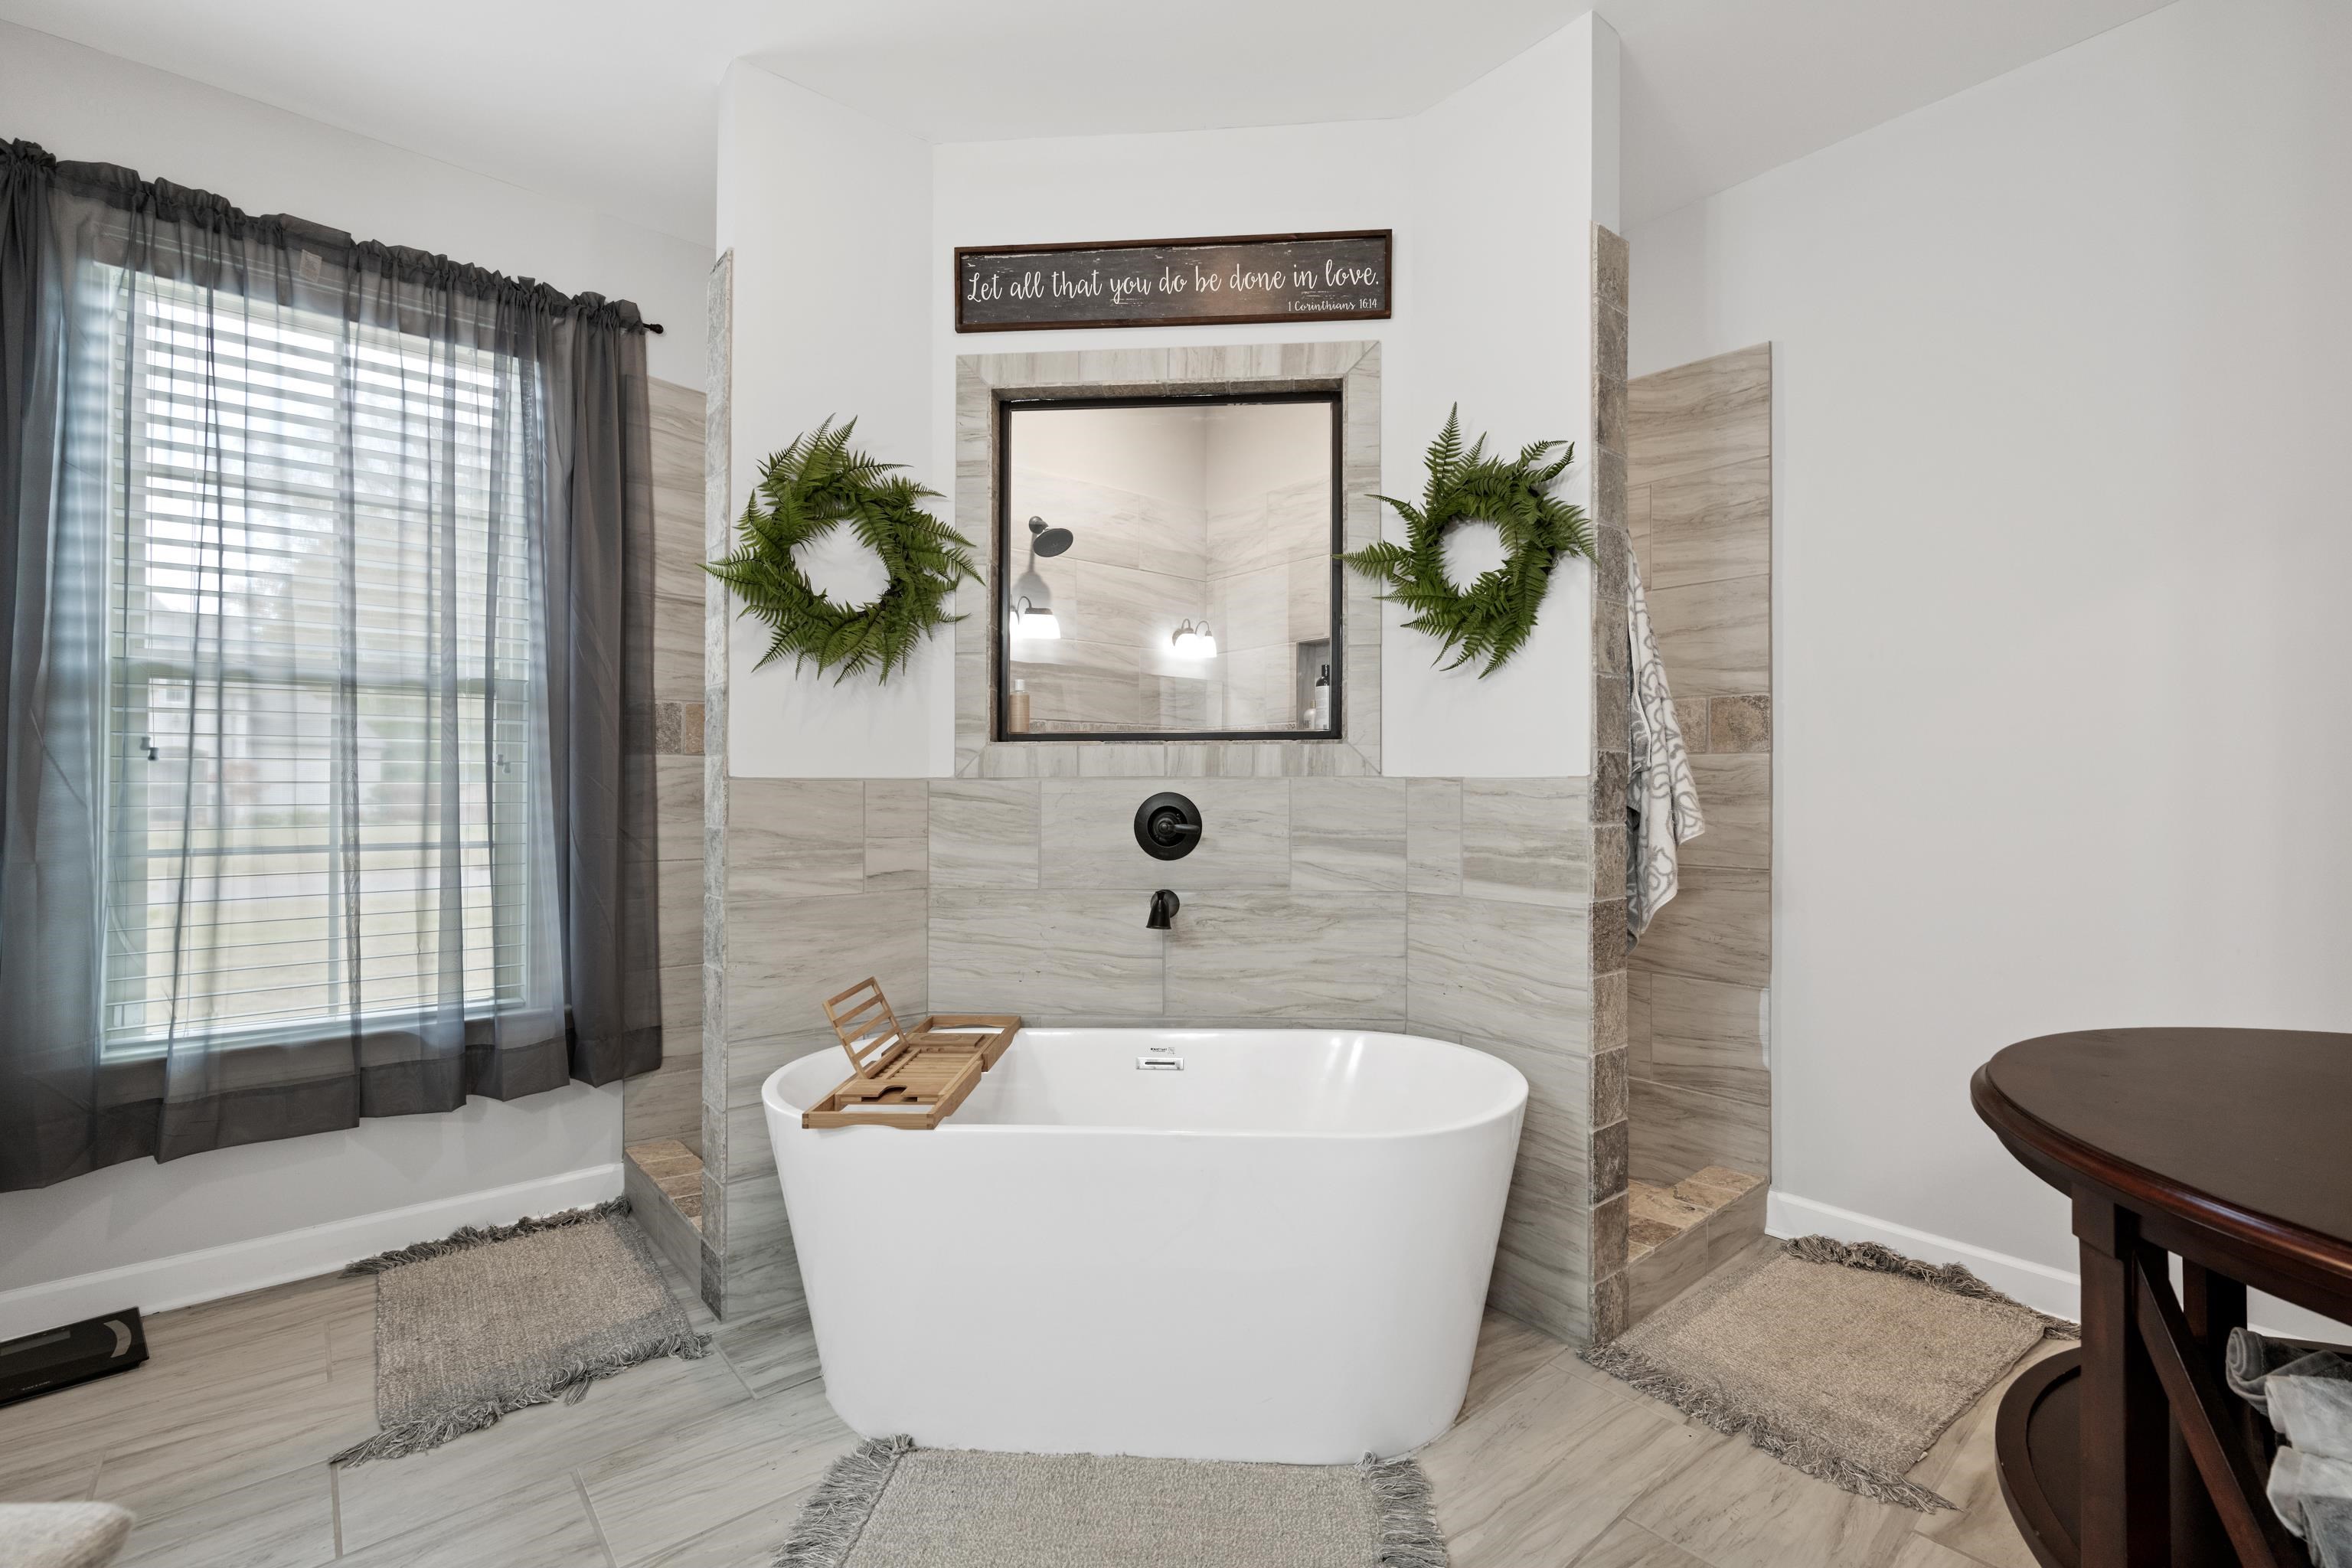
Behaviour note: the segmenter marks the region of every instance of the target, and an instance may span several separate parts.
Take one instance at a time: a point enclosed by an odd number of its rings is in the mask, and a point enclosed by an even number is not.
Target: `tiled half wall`
[[[1342,1026],[1407,1031],[1474,1045],[1515,1064],[1532,1092],[1492,1297],[1501,1309],[1566,1338],[1588,1333],[1589,899],[1585,779],[1197,778],[1176,784],[1201,806],[1207,829],[1196,853],[1172,863],[1144,857],[1131,837],[1136,805],[1171,781],[1151,777],[1015,780],[729,780],[722,1310],[770,1314],[801,1306],[758,1091],[782,1062],[835,1046],[820,1000],[873,973],[904,1017],[929,1010],[1018,1011],[1031,1025]],[[1166,886],[1183,900],[1172,931],[1145,929],[1150,892]]]

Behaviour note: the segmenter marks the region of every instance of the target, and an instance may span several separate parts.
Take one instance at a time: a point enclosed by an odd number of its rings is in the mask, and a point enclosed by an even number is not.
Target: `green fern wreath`
[[[1485,455],[1485,436],[1464,448],[1456,406],[1427,454],[1428,483],[1421,506],[1382,495],[1376,498],[1395,510],[1409,525],[1406,543],[1378,542],[1341,558],[1350,566],[1386,584],[1389,591],[1380,596],[1399,603],[1412,614],[1404,625],[1439,638],[1447,668],[1483,660],[1482,678],[1502,666],[1529,637],[1556,560],[1563,554],[1593,557],[1593,544],[1584,511],[1547,493],[1573,459],[1574,447],[1556,440],[1528,444],[1514,460]],[[1499,531],[1507,558],[1465,588],[1457,588],[1445,575],[1443,540],[1454,524],[1474,521],[1491,522]],[[1544,460],[1555,447],[1564,448],[1556,459]]]
[[[946,614],[946,603],[961,579],[981,580],[968,542],[918,504],[939,495],[848,446],[855,419],[835,429],[830,416],[815,432],[805,432],[766,460],[740,522],[740,548],[704,568],[735,591],[746,614],[768,625],[772,637],[759,665],[790,655],[798,667],[814,660],[819,673],[837,667],[836,682],[855,672],[875,669],[883,682],[906,665],[931,628],[961,618]],[[843,605],[813,585],[795,562],[794,550],[845,521],[884,563],[889,580],[880,597],[863,605]]]

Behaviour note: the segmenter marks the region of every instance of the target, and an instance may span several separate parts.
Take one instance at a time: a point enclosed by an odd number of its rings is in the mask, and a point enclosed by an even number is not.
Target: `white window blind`
[[[538,954],[527,799],[546,732],[534,658],[540,603],[527,529],[525,442],[517,436],[537,386],[515,359],[117,272],[99,283],[110,321],[112,539],[108,591],[112,724],[110,750],[105,993],[108,1048],[134,1055],[172,1036],[331,1037],[361,1023],[459,1005],[475,1014],[522,996]]]

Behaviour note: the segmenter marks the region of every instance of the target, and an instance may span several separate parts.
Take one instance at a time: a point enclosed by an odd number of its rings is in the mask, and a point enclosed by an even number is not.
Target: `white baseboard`
[[[1790,1194],[1776,1188],[1768,1193],[1767,1233],[1783,1238],[1819,1233],[1845,1242],[1874,1242],[1911,1258],[1936,1264],[1958,1262],[1997,1289],[2035,1310],[2071,1321],[2080,1321],[2079,1275]],[[2249,1319],[2258,1330],[2284,1337],[2338,1341],[2346,1337],[2345,1326],[2256,1291],[2249,1302]]]
[[[352,1260],[442,1237],[467,1225],[490,1226],[600,1203],[622,1194],[623,1166],[616,1162],[517,1184],[0,1292],[0,1340],[11,1339],[131,1306],[152,1313],[337,1271]]]

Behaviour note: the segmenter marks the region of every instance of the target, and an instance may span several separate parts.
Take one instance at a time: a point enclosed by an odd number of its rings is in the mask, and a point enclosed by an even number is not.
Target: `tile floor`
[[[541,1406],[425,1455],[335,1471],[325,1456],[372,1432],[372,1281],[324,1278],[150,1318],[151,1363],[136,1372],[0,1410],[0,1500],[92,1497],[122,1502],[141,1517],[121,1563],[142,1568],[762,1568],[825,1468],[854,1442],[813,1383],[771,1388],[758,1373],[758,1324],[721,1325],[718,1352],[699,1362],[658,1361],[596,1386],[582,1405]],[[1585,1367],[1569,1349],[1510,1321],[1489,1316],[1461,1422],[1423,1452],[1459,1568],[2027,1568],[2032,1559],[2007,1519],[1991,1467],[1992,1396],[1963,1415],[1913,1475],[1962,1505],[1958,1512],[1923,1516],[1856,1499],[1780,1465]],[[700,1325],[713,1325],[689,1290],[672,1281]]]

